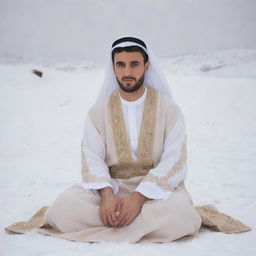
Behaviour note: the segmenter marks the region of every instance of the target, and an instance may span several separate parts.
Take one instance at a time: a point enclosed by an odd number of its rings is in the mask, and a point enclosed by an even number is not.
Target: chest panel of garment
[[[128,131],[122,107],[121,102],[119,96],[116,91],[110,98],[109,107],[112,128],[113,136],[118,162],[110,165],[109,168],[111,176],[117,178],[130,178],[135,176],[146,175],[151,168],[153,167],[154,163],[152,155],[154,135],[155,133],[155,126],[157,107],[157,92],[149,87],[148,92],[144,105],[137,148],[137,158],[135,161],[132,157],[132,146],[129,140]]]
[[[167,102],[163,99],[161,95],[152,89],[154,93],[151,92],[151,101],[148,100],[148,110],[146,110],[146,117],[141,123],[137,129],[143,131],[143,137],[140,141],[137,152],[139,159],[134,160],[131,153],[132,149],[128,137],[128,132],[125,123],[124,114],[123,116],[121,103],[119,100],[119,110],[116,108],[117,103],[115,102],[119,98],[118,94],[112,105],[113,109],[112,112],[110,106],[111,98],[113,95],[109,97],[100,105],[95,106],[91,113],[91,117],[100,133],[106,146],[106,156],[105,161],[108,167],[116,172],[123,172],[122,177],[139,176],[137,174],[146,175],[150,168],[154,168],[160,161],[164,148],[164,141],[166,137],[166,108]],[[113,122],[117,122],[120,129],[116,132],[113,128]],[[114,110],[118,110],[114,115],[117,116],[117,120],[113,120],[113,111]],[[138,138],[142,135],[138,131]],[[154,108],[150,105],[154,102]],[[150,126],[148,121],[152,121]],[[120,142],[115,143],[115,139]],[[119,147],[119,153],[117,148],[117,147]]]

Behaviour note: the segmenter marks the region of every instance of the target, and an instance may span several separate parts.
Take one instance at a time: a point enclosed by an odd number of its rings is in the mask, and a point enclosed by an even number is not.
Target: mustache
[[[136,78],[132,77],[128,76],[130,77],[126,76],[128,77],[122,77],[122,81],[127,79],[131,79],[136,81]]]

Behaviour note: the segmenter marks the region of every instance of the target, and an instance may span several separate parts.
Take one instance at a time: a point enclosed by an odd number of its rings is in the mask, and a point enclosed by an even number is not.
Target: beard
[[[135,85],[131,87],[127,87],[120,81],[116,78],[120,88],[124,91],[130,93],[134,92],[140,89],[144,81],[144,77],[145,73],[137,80],[135,78],[131,77],[123,77],[122,80],[124,79],[131,78],[129,79],[134,79],[136,81]]]

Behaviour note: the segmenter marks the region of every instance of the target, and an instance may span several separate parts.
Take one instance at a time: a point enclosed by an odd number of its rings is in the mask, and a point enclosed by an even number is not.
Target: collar
[[[120,95],[119,93],[119,96],[122,103],[123,104],[127,106],[135,106],[139,105],[144,102],[147,95],[147,86],[145,86],[145,89],[143,95],[141,97],[134,101],[128,101],[123,99]]]

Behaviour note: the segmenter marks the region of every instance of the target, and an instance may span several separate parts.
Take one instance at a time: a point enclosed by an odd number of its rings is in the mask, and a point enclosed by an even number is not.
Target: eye
[[[118,67],[124,67],[126,65],[122,62],[117,62],[116,65]]]
[[[131,67],[135,67],[139,66],[139,62],[132,62],[131,65]]]

